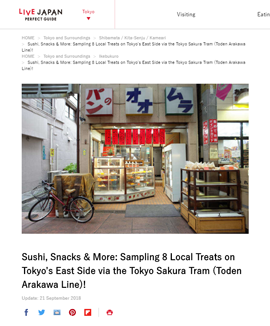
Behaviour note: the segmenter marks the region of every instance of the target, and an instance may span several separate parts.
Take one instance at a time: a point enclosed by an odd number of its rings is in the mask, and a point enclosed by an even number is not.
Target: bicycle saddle
[[[73,189],[66,189],[65,192],[68,196],[69,195],[75,192],[77,190]]]

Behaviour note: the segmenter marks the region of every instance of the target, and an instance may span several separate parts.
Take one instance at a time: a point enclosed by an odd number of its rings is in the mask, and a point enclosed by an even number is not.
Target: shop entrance
[[[187,123],[171,124],[145,124],[139,125],[131,124],[127,125],[121,124],[99,124],[91,125],[90,142],[92,146],[90,164],[90,169],[96,181],[94,192],[94,201],[97,206],[105,204],[111,209],[120,210],[124,209],[129,203],[138,203],[138,205],[149,205],[173,204],[164,192],[165,186],[165,163],[164,147],[170,144],[187,144]],[[142,142],[142,144],[138,144],[138,140],[133,144],[133,135],[138,134],[140,135],[142,130],[152,129],[152,135],[154,134],[154,130],[160,130],[158,128],[165,129],[165,143],[154,143],[154,138],[152,137],[151,143]],[[120,134],[124,134],[126,138],[126,130],[131,130],[132,140],[125,144],[125,139],[120,141]],[[109,144],[105,139],[106,130],[109,130],[111,137]],[[118,134],[119,139],[113,141],[112,135]],[[116,169],[115,164],[118,165]]]
[[[158,147],[154,147],[153,150],[153,165],[155,169],[155,176],[157,177],[161,177],[162,161],[162,148]]]

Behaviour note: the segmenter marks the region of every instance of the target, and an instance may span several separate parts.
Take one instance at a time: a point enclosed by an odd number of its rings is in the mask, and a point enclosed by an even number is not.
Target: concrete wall
[[[80,115],[86,119],[86,122],[83,122],[81,126],[81,172],[86,172],[90,171],[89,152],[90,154],[90,124],[122,123],[124,124],[133,123],[141,124],[144,123],[188,123],[188,156],[190,161],[198,161],[198,136],[197,113],[197,98],[196,85],[184,84],[83,84],[81,87],[81,111]],[[172,116],[165,116],[165,87],[193,87],[194,105],[194,114],[185,116],[178,115]],[[113,88],[113,95],[114,115],[111,117],[92,117],[90,118],[85,115],[85,90],[88,88]],[[125,108],[126,99],[125,94],[125,89],[129,87],[151,87],[153,90],[153,116],[127,116]],[[83,150],[85,150],[86,155],[83,155]]]
[[[52,146],[55,150],[55,156],[52,162],[51,170],[61,170],[69,164],[72,163],[76,163],[76,153],[77,149],[76,142],[76,123],[65,117],[65,99],[57,99],[53,100],[53,104],[54,110],[52,115],[37,108],[35,99],[22,99],[22,116],[28,118],[22,120],[22,192],[27,192],[34,188],[43,179],[47,179],[50,168],[51,129],[51,126],[53,131],[52,142]],[[39,131],[37,127],[36,121],[41,121],[42,129]],[[43,146],[45,146],[46,159],[43,158]],[[72,139],[69,143],[68,141],[68,136]],[[58,159],[58,164],[56,163]]]
[[[25,192],[34,188],[41,181],[42,171],[42,140],[37,138],[33,138],[28,136],[22,135],[22,188],[22,192]]]

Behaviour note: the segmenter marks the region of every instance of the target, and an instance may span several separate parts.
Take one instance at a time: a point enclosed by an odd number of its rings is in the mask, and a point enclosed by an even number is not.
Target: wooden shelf
[[[208,187],[225,186],[237,186],[237,183],[225,182],[203,182],[203,183],[201,182],[197,183],[196,181],[196,187]],[[194,183],[192,182],[188,183],[192,186],[194,186]]]
[[[197,233],[245,233],[245,217],[241,211],[241,199],[240,176],[240,170],[195,170],[181,169],[181,193],[180,204],[182,217],[186,220],[191,228]],[[184,170],[190,180],[191,172],[194,179],[189,182],[182,180]],[[196,195],[195,189],[204,187],[204,196],[200,195]],[[223,205],[231,202],[236,203],[235,207],[227,204],[229,208],[218,208],[223,202]],[[203,173],[203,180],[198,179],[198,173]],[[188,188],[188,193],[183,191],[183,185]],[[183,203],[183,196],[186,196],[185,201],[188,207]],[[193,189],[195,195],[189,195]],[[213,172],[224,172],[221,174],[216,174]],[[213,177],[211,177],[210,173],[214,173]],[[226,187],[223,189],[219,189],[222,187]],[[231,187],[235,187],[235,189],[231,189]],[[230,209],[231,206],[235,209]],[[215,193],[215,187],[217,188]],[[220,195],[222,193],[225,195]]]
[[[196,196],[196,200],[197,202],[208,201],[237,201],[238,199],[237,197],[225,196]],[[192,200],[194,200],[194,196],[190,196],[188,197]]]

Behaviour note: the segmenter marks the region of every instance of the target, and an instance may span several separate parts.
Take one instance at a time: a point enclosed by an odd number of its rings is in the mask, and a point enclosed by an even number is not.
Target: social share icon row
[[[84,309],[84,316],[92,316],[92,309]],[[61,310],[59,309],[54,309],[53,311],[53,315],[56,316],[61,316]],[[70,309],[69,311],[69,315],[71,316],[75,316],[77,313],[78,312],[74,309]],[[113,311],[110,309],[106,310],[106,316],[111,316],[113,315]],[[45,314],[45,310],[43,308],[42,310],[38,310],[38,315],[41,316]],[[24,312],[25,316],[28,316],[29,310],[27,309],[26,308]]]

